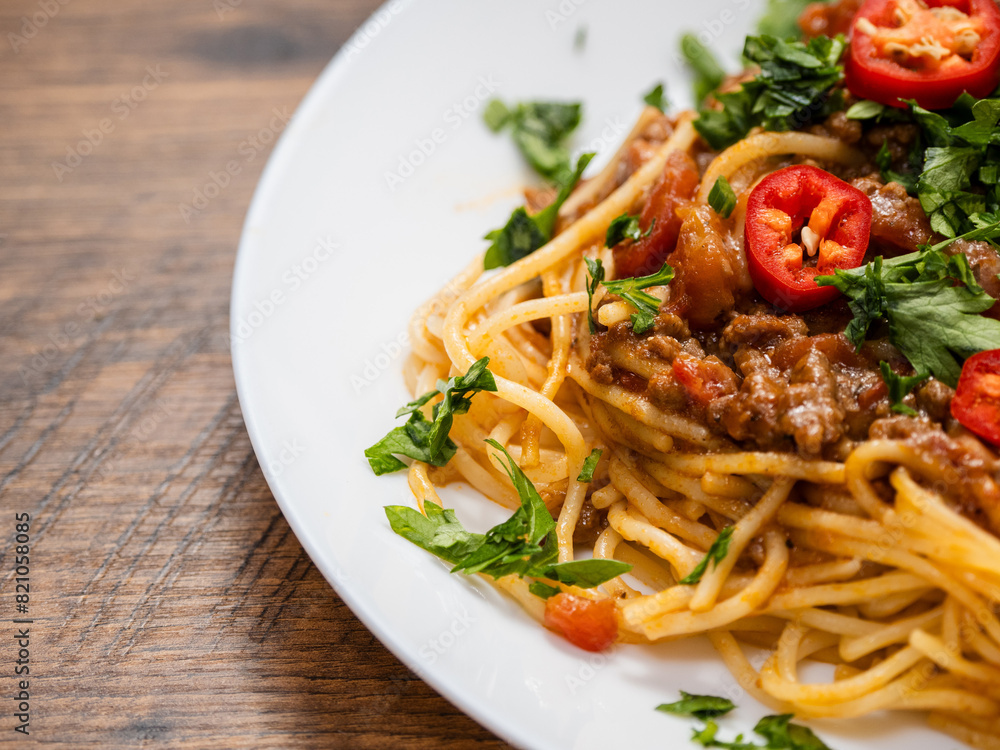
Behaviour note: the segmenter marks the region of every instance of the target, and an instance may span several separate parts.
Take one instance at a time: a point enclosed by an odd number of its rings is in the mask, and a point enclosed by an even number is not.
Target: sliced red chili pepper
[[[872,216],[871,201],[861,191],[823,170],[806,164],[784,168],[767,176],[755,187],[748,199],[744,233],[748,270],[758,292],[777,307],[796,312],[812,309],[835,299],[839,293],[835,287],[818,287],[814,280],[817,275],[830,275],[837,269],[855,268],[861,265],[868,245]]]
[[[845,61],[845,77],[848,88],[857,96],[897,107],[907,106],[899,99],[913,99],[924,108],[939,109],[950,107],[964,90],[978,98],[989,96],[1000,82],[1000,10],[994,0],[865,0],[852,23],[850,51]]]
[[[614,643],[618,632],[614,601],[610,599],[597,601],[565,593],[560,593],[547,599],[544,616],[544,622],[546,626],[560,633],[573,644],[585,650],[597,652],[604,650]]]
[[[965,360],[951,405],[951,415],[968,429],[995,445],[1000,446],[1000,348],[978,353]]]

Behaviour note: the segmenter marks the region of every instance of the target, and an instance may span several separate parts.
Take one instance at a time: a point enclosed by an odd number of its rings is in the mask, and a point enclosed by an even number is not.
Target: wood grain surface
[[[4,0],[0,9],[0,571],[0,746],[227,748],[470,748],[507,746],[442,699],[391,655],[349,611],[311,563],[281,516],[253,455],[236,398],[227,339],[230,281],[243,216],[277,133],[328,60],[376,6],[374,0]],[[30,597],[25,614],[15,610],[15,513],[30,514]],[[29,736],[17,731],[16,634],[26,627],[30,635]],[[216,191],[205,187],[233,160],[240,170]]]

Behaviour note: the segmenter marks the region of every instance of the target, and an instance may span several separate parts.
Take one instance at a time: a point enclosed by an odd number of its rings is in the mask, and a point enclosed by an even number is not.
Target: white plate
[[[732,66],[759,13],[757,0],[707,0],[700,2],[550,0],[395,0],[375,14],[332,61],[292,120],[265,171],[246,220],[234,278],[231,327],[234,368],[244,416],[258,459],[286,518],[318,567],[362,621],[408,666],[464,711],[513,744],[527,748],[687,747],[694,721],[660,714],[653,707],[676,698],[678,690],[732,696],[740,709],[724,721],[725,730],[749,731],[765,710],[742,692],[702,638],[650,647],[619,647],[607,655],[588,655],[535,624],[514,603],[478,580],[448,574],[447,566],[390,531],[382,506],[413,503],[404,474],[375,478],[362,453],[394,426],[393,412],[408,399],[399,371],[406,348],[406,325],[411,311],[484,248],[483,233],[502,224],[520,198],[518,189],[535,181],[507,137],[490,134],[480,119],[487,98],[582,100],[586,116],[574,144],[581,150],[612,151],[640,111],[642,94],[663,78],[672,101],[689,106],[688,85],[675,51],[682,30],[697,31]],[[836,750],[955,746],[917,721],[881,717],[853,722],[813,724]],[[450,494],[466,524],[482,530],[506,515],[461,491]]]

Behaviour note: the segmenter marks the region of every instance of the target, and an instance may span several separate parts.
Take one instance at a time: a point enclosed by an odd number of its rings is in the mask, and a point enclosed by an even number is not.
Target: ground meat
[[[741,441],[749,441],[761,448],[770,449],[786,447],[785,433],[779,425],[781,394],[787,384],[773,368],[762,368],[753,372],[745,378],[738,394],[721,398],[709,405],[708,412],[710,419],[732,438]]]
[[[779,425],[782,430],[793,437],[800,454],[807,457],[816,457],[820,455],[825,445],[834,443],[842,437],[845,411],[838,400],[838,381],[828,358],[816,349],[812,349],[792,368],[789,386],[783,390],[779,404]]]
[[[819,135],[826,135],[837,139],[849,145],[856,145],[861,141],[863,134],[863,129],[860,121],[847,118],[845,111],[838,111],[829,116],[821,125],[814,126],[811,131]]]
[[[584,500],[582,505],[579,519],[574,529],[573,538],[575,543],[591,546],[595,543],[599,535],[607,526],[607,510],[599,510],[594,507],[589,497]]]
[[[890,256],[915,251],[920,244],[925,244],[931,239],[932,233],[928,219],[917,199],[908,195],[903,187],[897,183],[883,184],[880,179],[873,176],[854,179],[851,184],[866,194],[872,202],[872,220],[871,235],[880,253]]]
[[[783,340],[805,336],[808,330],[804,322],[800,317],[793,315],[778,316],[770,314],[741,314],[736,316],[723,331],[723,342],[734,348],[751,345],[757,348],[766,349]]]
[[[915,392],[916,406],[922,411],[926,412],[931,419],[943,423],[950,415],[950,404],[955,392],[952,388],[937,379],[931,378],[923,383]]]

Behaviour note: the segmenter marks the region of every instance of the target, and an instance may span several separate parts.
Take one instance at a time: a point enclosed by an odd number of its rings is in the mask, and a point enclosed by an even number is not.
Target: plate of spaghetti
[[[1000,745],[1000,138],[1000,11],[992,0],[844,0],[828,4],[731,0],[666,10],[658,3],[425,2],[389,2],[345,46],[302,105],[269,164],[248,215],[234,279],[231,336],[237,385],[255,451],[287,519],[326,577],[369,628],[414,671],[473,717],[519,747],[905,748]]]

